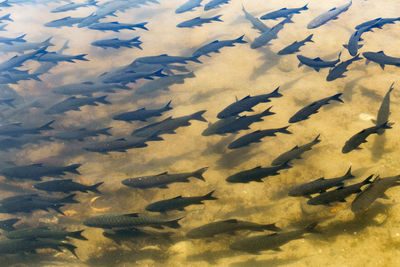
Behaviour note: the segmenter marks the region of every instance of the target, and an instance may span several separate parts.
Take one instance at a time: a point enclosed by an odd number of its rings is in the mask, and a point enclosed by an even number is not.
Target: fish
[[[220,112],[217,114],[217,118],[222,119],[230,117],[235,116],[245,111],[253,111],[252,108],[260,103],[265,103],[270,102],[270,98],[278,98],[284,96],[278,92],[279,88],[278,86],[275,90],[270,93],[253,96],[248,95],[242,99],[231,104],[225,108]]]
[[[52,37],[50,37],[45,40],[41,42],[25,42],[15,43],[11,45],[7,44],[4,44],[0,45],[0,52],[3,53],[9,53],[13,52],[22,53],[25,51],[30,50],[37,50],[43,47],[45,47],[54,46],[54,45],[51,41]]]
[[[203,110],[189,115],[174,118],[170,117],[167,118],[162,121],[150,124],[141,128],[135,130],[130,134],[133,136],[142,137],[146,137],[155,136],[156,134],[160,135],[165,134],[174,134],[176,129],[182,127],[191,126],[190,120],[195,120],[205,122],[207,122],[205,118],[202,115],[207,111]]]
[[[248,42],[243,40],[244,36],[244,35],[241,36],[235,39],[229,40],[221,40],[223,41],[216,40],[199,48],[192,53],[192,56],[197,58],[204,55],[209,56],[209,54],[213,52],[215,53],[219,53],[219,50],[224,47],[231,47],[235,46],[236,43],[241,44],[247,43]]]
[[[46,46],[32,52],[27,53],[20,55],[16,55],[8,60],[4,62],[0,63],[0,73],[2,72],[11,70],[18,67],[21,67],[26,61],[34,59],[39,54],[43,53],[47,53],[46,51],[47,47]]]
[[[196,178],[200,180],[205,181],[203,174],[209,167],[205,167],[199,169],[192,172],[179,173],[173,174],[169,174],[168,172],[164,172],[154,175],[137,177],[133,178],[124,179],[121,183],[126,186],[134,188],[144,189],[153,188],[161,188],[163,189],[168,188],[168,184],[179,182],[189,182],[189,178],[192,177]]]
[[[0,254],[20,254],[25,252],[28,253],[34,253],[38,249],[53,249],[59,251],[63,248],[65,248],[71,252],[74,256],[78,258],[75,252],[76,246],[63,242],[59,240],[47,239],[28,240],[18,239],[14,239],[12,240],[4,240],[0,241]]]
[[[354,57],[348,60],[342,62],[330,69],[328,75],[326,79],[328,81],[332,81],[337,79],[346,77],[347,76],[342,74],[347,71],[347,67],[355,61],[362,60],[362,59],[359,55],[359,54]]]
[[[243,147],[248,146],[252,143],[257,143],[261,142],[261,139],[267,136],[276,136],[276,133],[292,134],[291,132],[286,129],[290,126],[285,127],[272,129],[260,130],[255,131],[240,137],[229,144],[228,147],[230,149],[235,149]]]
[[[11,17],[11,14],[9,13],[0,17],[0,22],[5,21],[9,21],[13,22],[14,21]]]
[[[170,100],[164,107],[157,109],[149,109],[143,108],[133,111],[118,114],[114,116],[113,117],[114,120],[119,120],[128,122],[137,121],[142,121],[146,122],[149,118],[157,116],[162,116],[162,113],[172,109],[170,106],[171,102]]]
[[[371,175],[361,182],[344,187],[340,187],[335,190],[324,192],[312,198],[307,201],[307,204],[312,205],[323,205],[330,206],[332,202],[346,202],[345,198],[353,194],[361,192],[361,189],[363,186],[371,183],[371,180],[374,175]]]
[[[187,0],[187,1],[177,8],[175,11],[176,14],[179,14],[191,11],[197,7],[200,7],[203,0]]]
[[[320,135],[318,135],[314,140],[308,143],[299,146],[297,145],[290,150],[281,154],[277,158],[273,160],[271,164],[272,166],[276,166],[284,164],[285,162],[289,162],[295,159],[301,159],[301,155],[305,152],[312,149],[313,146],[321,142],[320,141],[319,139]]]
[[[92,46],[95,46],[100,47],[104,49],[111,48],[118,49],[122,47],[132,48],[135,47],[141,49],[142,49],[140,45],[143,43],[139,40],[140,37],[138,36],[130,39],[121,39],[117,38],[107,39],[98,40],[91,43]]]
[[[263,117],[268,116],[275,114],[275,113],[270,111],[270,110],[273,107],[271,106],[263,112],[254,115],[246,116],[246,115],[238,117],[229,117],[225,119],[221,119],[213,124],[209,124],[207,129],[205,129],[202,133],[203,136],[208,136],[216,134],[223,135],[230,133],[235,133],[239,131],[244,130],[250,129],[249,127],[252,123],[263,121]]]
[[[114,89],[129,90],[131,89],[127,86],[119,83],[107,83],[87,81],[80,83],[73,83],[60,86],[53,88],[52,91],[57,94],[68,95],[76,95],[91,96],[95,93],[104,92],[111,93],[115,93]]]
[[[318,72],[322,68],[327,68],[334,67],[340,60],[341,52],[340,52],[337,59],[332,61],[323,61],[321,58],[317,57],[313,59],[302,55],[297,55],[297,57],[300,62],[298,66],[299,67],[301,67],[303,65],[309,66]]]
[[[390,177],[382,178],[378,176],[362,191],[358,194],[351,204],[351,209],[353,213],[358,214],[365,212],[368,208],[376,199],[380,198],[389,199],[385,194],[386,191],[392,187],[400,185],[399,180],[400,182],[400,175]]]
[[[335,7],[323,13],[312,20],[307,24],[307,28],[310,29],[314,29],[319,27],[325,24],[331,20],[336,20],[340,14],[348,10],[349,8],[352,4],[352,0],[350,0],[348,3],[341,6]]]
[[[85,18],[83,17],[74,17],[68,16],[63,18],[54,20],[46,23],[45,22],[44,26],[49,27],[61,28],[62,27],[72,27],[76,24],[78,24],[82,22]]]
[[[222,5],[224,4],[228,4],[230,0],[211,0],[206,4],[204,6],[204,11],[208,11],[209,10],[218,8]]]
[[[119,31],[124,29],[129,30],[136,30],[136,28],[138,28],[149,31],[147,30],[149,29],[145,26],[148,22],[138,23],[136,24],[120,23],[116,21],[112,21],[114,22],[109,22],[95,23],[88,26],[89,29],[104,31],[108,31],[119,32]]]
[[[303,40],[298,42],[296,41],[289,45],[279,51],[278,50],[278,55],[284,55],[293,54],[300,51],[299,48],[304,45],[308,42],[315,42],[312,40],[313,34],[311,34]]]
[[[49,165],[45,165],[41,163],[36,163],[34,164],[26,165],[22,165],[4,168],[0,170],[0,174],[8,179],[21,179],[40,180],[44,177],[54,177],[56,178],[65,175],[67,172],[80,175],[80,173],[77,169],[82,165],[80,164],[74,164],[66,166],[59,166],[55,165],[53,166]]]
[[[81,240],[89,240],[82,235],[83,230],[75,231],[71,232],[64,230],[59,230],[51,229],[47,227],[29,227],[27,228],[22,228],[11,231],[6,232],[5,235],[8,239],[16,239],[31,240],[35,240],[43,238],[48,238],[54,240],[67,240],[67,238],[73,238]]]
[[[367,26],[359,29],[354,32],[350,37],[347,45],[345,44],[342,46],[347,49],[348,49],[350,55],[352,56],[356,56],[358,52],[358,49],[363,47],[363,45],[361,43],[359,46],[358,42],[361,41],[363,41],[362,36],[362,34],[368,31],[370,31],[373,26]]]
[[[266,167],[264,168],[260,166],[255,167],[255,168],[239,172],[232,175],[227,178],[226,179],[227,182],[232,183],[241,183],[258,182],[262,182],[262,179],[271,176],[279,175],[279,171],[293,167],[287,164],[289,163],[287,162],[284,163],[276,166]]]
[[[23,43],[27,41],[24,39],[23,38],[27,35],[25,34],[22,35],[15,38],[3,37],[0,36],[0,43],[4,43],[10,45],[11,45],[15,42],[19,43]]]
[[[367,21],[356,26],[355,29],[359,30],[360,29],[364,27],[378,28],[380,29],[386,24],[393,24],[397,21],[400,21],[400,17],[396,17],[398,18],[378,18],[368,21]]]
[[[210,200],[217,200],[218,198],[212,196],[212,194],[216,191],[212,191],[204,196],[186,197],[179,196],[169,199],[155,202],[150,204],[145,208],[147,211],[164,213],[168,211],[175,210],[184,211],[186,206],[204,204],[203,201]]]
[[[158,131],[153,135],[148,137],[144,137],[130,136],[126,138],[122,138],[106,140],[92,143],[86,145],[82,148],[88,151],[95,152],[103,154],[107,154],[110,152],[125,152],[129,149],[146,147],[148,146],[146,142],[153,141],[160,141],[164,139],[157,137]]]
[[[76,63],[75,62],[74,60],[85,61],[90,61],[84,57],[88,54],[71,55],[61,54],[54,52],[48,52],[37,57],[36,60],[40,62],[51,62],[56,63],[64,61],[72,63]]]
[[[172,232],[161,232],[157,231],[143,230],[134,228],[132,229],[124,229],[110,230],[106,230],[103,232],[103,236],[112,240],[120,245],[124,241],[129,241],[137,243],[139,240],[143,239],[147,242],[154,239],[155,244],[159,245],[163,241],[171,242],[171,238]]]
[[[102,15],[98,15],[94,13],[92,13],[86,17],[83,17],[81,21],[77,24],[77,27],[80,28],[87,27],[95,23],[97,23],[103,18],[109,15],[113,15],[114,13],[114,11],[110,11],[112,12],[107,12],[106,14]]]
[[[277,251],[281,251],[280,247],[285,244],[291,241],[298,239],[302,239],[306,233],[312,233],[316,231],[314,229],[317,225],[317,223],[310,223],[307,227],[303,229],[285,232],[277,233],[266,235],[260,235],[247,237],[238,239],[231,244],[230,247],[233,250],[237,250],[246,252],[254,254],[258,254],[260,251],[271,250]]]
[[[149,81],[145,83],[139,87],[135,88],[135,89],[134,95],[143,95],[155,93],[160,90],[169,90],[169,87],[175,84],[184,84],[186,78],[192,78],[196,77],[193,71],[188,73],[171,75],[170,75],[156,79],[156,80]]]
[[[378,126],[388,121],[390,113],[390,95],[393,89],[394,82],[393,82],[390,87],[388,91],[385,95],[383,99],[380,107],[377,114],[377,118],[376,120],[372,120],[373,123]],[[384,128],[380,128],[377,133],[378,135],[382,135],[384,133],[385,129]],[[386,125],[390,126],[394,124],[393,123],[389,123]]]
[[[177,27],[182,28],[192,28],[197,26],[201,27],[202,25],[207,23],[211,23],[214,21],[222,22],[223,21],[219,18],[223,15],[216,15],[216,16],[208,18],[195,17],[195,18],[177,24]]]
[[[61,6],[59,6],[55,8],[50,11],[52,13],[56,13],[70,11],[75,10],[81,7],[96,6],[97,6],[97,1],[93,0],[89,0],[85,3],[77,3],[71,2]]]
[[[187,61],[193,61],[191,62],[202,63],[196,58],[198,57],[190,57],[174,56],[170,56],[167,54],[160,54],[162,55],[152,56],[142,57],[135,59],[134,63],[151,64],[158,64],[165,65],[177,63],[180,64],[187,64]]]
[[[274,26],[268,31],[262,33],[261,35],[254,39],[250,46],[252,49],[256,49],[260,47],[268,45],[271,40],[276,39],[278,38],[278,34],[283,28],[285,24],[294,22],[291,20],[291,16],[290,16]]]
[[[318,111],[323,105],[327,105],[331,101],[335,101],[339,102],[344,103],[342,99],[340,99],[340,96],[342,96],[342,93],[338,93],[338,94],[315,101],[301,109],[297,112],[289,119],[289,123],[294,123],[305,120],[309,119],[310,115],[318,113]]]
[[[400,67],[400,58],[388,56],[382,51],[378,51],[380,52],[366,52],[362,53],[363,57],[366,58],[366,62],[367,64],[371,61],[372,61],[380,65],[380,66],[383,70],[385,67],[385,65],[393,65],[399,67]]]
[[[245,16],[246,19],[252,24],[253,28],[258,30],[261,33],[265,32],[270,30],[270,27],[269,27],[262,22],[257,18],[252,15],[246,11],[243,5],[242,6],[242,11],[244,12]]]
[[[187,232],[186,236],[191,239],[206,238],[213,237],[220,234],[232,234],[238,231],[245,230],[256,231],[261,232],[266,230],[278,232],[282,230],[274,225],[276,224],[259,224],[247,221],[243,221],[235,219],[228,219],[226,220],[218,221],[206,224],[202,226],[193,229]]]
[[[82,141],[86,138],[89,137],[95,137],[100,135],[111,136],[111,135],[108,131],[113,128],[111,127],[106,127],[108,128],[96,129],[89,129],[85,128],[75,129],[66,129],[63,131],[54,133],[51,137],[53,138],[62,140],[67,141],[71,141],[75,140]]]
[[[50,125],[54,123],[54,119],[41,126],[37,127],[35,127],[23,126],[22,123],[15,123],[7,124],[0,126],[0,135],[5,136],[16,137],[20,137],[27,134],[39,134],[43,131],[52,130],[54,129]]]
[[[162,71],[164,69],[160,69],[156,71],[146,72],[132,72],[118,73],[107,78],[103,78],[103,83],[121,83],[121,84],[126,86],[126,84],[131,83],[136,83],[136,81],[141,79],[154,80],[153,76],[154,77],[165,77],[168,75],[163,74]]]
[[[351,166],[343,176],[335,178],[327,179],[323,178],[323,177],[310,182],[304,183],[299,185],[292,188],[288,191],[288,195],[293,197],[300,196],[310,197],[310,195],[318,193],[322,193],[326,192],[326,190],[331,188],[334,187],[340,187],[344,186],[344,181],[346,180],[355,178],[355,176],[351,174]]]
[[[88,218],[83,221],[84,226],[99,228],[108,229],[130,229],[138,227],[149,226],[154,228],[161,229],[165,226],[171,228],[180,228],[179,221],[182,217],[177,219],[175,218],[168,218],[138,213],[133,213],[129,214],[108,214],[100,215]]]
[[[14,225],[16,223],[20,221],[20,219],[18,218],[10,218],[12,219],[8,219],[0,221],[0,229],[4,230],[5,231],[11,231],[15,230]]]
[[[279,18],[287,18],[292,15],[301,13],[301,11],[308,10],[308,4],[307,4],[302,7],[298,8],[284,8],[274,11],[268,13],[261,16],[260,19],[263,20],[275,20]]]
[[[4,151],[8,151],[11,149],[20,149],[26,145],[29,144],[38,144],[43,141],[51,141],[51,137],[49,136],[26,135],[25,135],[24,136],[16,138],[8,138],[0,139],[0,150]]]
[[[98,106],[97,102],[98,103],[102,103],[108,105],[112,104],[110,102],[106,100],[107,95],[103,95],[105,96],[95,97],[83,97],[79,98],[74,96],[68,98],[60,102],[55,104],[43,112],[48,115],[60,114],[64,114],[64,113],[72,110],[75,111],[80,111],[80,107],[88,105],[93,106]]]
[[[63,179],[61,180],[54,180],[40,183],[34,184],[34,188],[48,192],[59,192],[68,193],[77,191],[85,193],[88,193],[88,191],[95,192],[93,193],[101,194],[101,192],[97,189],[105,182],[101,182],[93,185],[86,185],[78,183],[72,181],[72,179]]]
[[[14,69],[10,69],[10,70],[2,72],[0,75],[0,84],[18,84],[19,81],[26,80],[33,80],[40,81],[42,80],[38,77],[40,74],[29,73],[28,71],[21,71]]]
[[[382,124],[373,126],[362,130],[354,135],[349,139],[346,141],[342,149],[342,153],[348,153],[356,149],[356,150],[360,150],[362,148],[358,147],[363,143],[367,143],[366,139],[369,135],[374,134],[378,134],[378,132],[382,129],[391,129],[392,127],[388,125],[387,121],[383,123]]]

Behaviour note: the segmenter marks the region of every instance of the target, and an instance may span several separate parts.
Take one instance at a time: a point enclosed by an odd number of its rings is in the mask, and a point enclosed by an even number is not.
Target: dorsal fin
[[[158,56],[169,56],[166,54],[161,54]]]
[[[87,84],[88,85],[95,84],[93,82],[89,81],[84,81],[86,82],[82,82],[82,84]]]
[[[248,95],[241,100],[244,100],[250,98],[250,95]]]
[[[180,196],[178,196],[172,199],[181,199],[182,198],[181,194]]]
[[[166,172],[160,173],[155,176],[164,175],[168,174],[167,170]]]
[[[336,9],[336,7],[333,8],[328,11],[332,11]]]
[[[279,10],[287,10],[287,8],[282,8]]]
[[[316,181],[320,181],[325,180],[324,177],[322,177],[315,180]]]
[[[218,43],[220,41],[216,40],[212,42],[211,43],[211,44]]]
[[[229,220],[225,220],[222,222],[229,223],[237,223],[238,222],[237,219],[227,219]]]
[[[252,169],[258,169],[262,167],[260,166],[258,166]]]
[[[319,57],[314,58],[313,60],[321,62],[324,61]]]
[[[379,54],[384,54],[384,51],[381,50],[381,51],[376,52]]]
[[[120,139],[116,139],[116,141],[126,141],[126,139],[124,138],[118,138]]]
[[[124,214],[124,216],[133,217],[138,217],[139,213],[133,213],[129,214]]]
[[[298,145],[297,145],[291,149],[291,151],[297,149],[298,149]]]
[[[29,166],[34,166],[39,167],[43,166],[43,163],[34,163],[36,164],[32,164]]]

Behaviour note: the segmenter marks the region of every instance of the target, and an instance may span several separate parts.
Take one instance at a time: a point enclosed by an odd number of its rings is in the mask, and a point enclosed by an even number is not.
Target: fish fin
[[[298,149],[298,145],[297,145],[291,149],[291,151],[297,149]]]
[[[172,199],[181,199],[183,197],[180,195],[174,198]]]
[[[382,70],[384,70],[385,66],[385,64],[379,64]]]
[[[343,44],[343,47],[346,49],[348,49],[348,45],[347,44]]]
[[[229,220],[225,220],[222,222],[229,223],[238,223],[238,220],[236,219],[227,219]]]
[[[351,170],[352,167],[350,166],[346,173],[344,174],[343,178],[350,179],[355,177],[356,176],[352,175]]]
[[[314,67],[315,71],[319,72],[320,68]]]
[[[183,217],[179,218],[162,224],[168,227],[176,229],[181,227],[180,223],[179,225],[179,219],[180,221]]]
[[[202,197],[203,200],[217,200],[218,198],[212,196],[212,194],[216,191],[214,190],[210,192]]]
[[[157,176],[163,175],[167,175],[168,173],[168,171],[164,172],[163,172],[156,175]]]
[[[132,213],[130,214],[124,214],[124,216],[131,217],[138,217],[139,215],[139,213]]]
[[[204,168],[199,169],[193,172],[192,176],[199,179],[203,181],[205,181],[204,177],[202,176],[204,172],[208,169],[208,167],[204,167]]]
[[[101,194],[101,192],[96,188],[100,186],[105,182],[101,182],[99,183],[98,183],[94,185],[89,187],[87,190],[91,191],[98,194]]]
[[[162,225],[151,225],[152,228],[159,229],[161,230],[164,229]]]
[[[317,57],[313,59],[314,61],[323,62],[323,60],[319,57]]]
[[[76,239],[83,240],[88,240],[87,238],[81,235],[84,230],[78,230],[80,231],[75,231],[68,234],[68,236]]]

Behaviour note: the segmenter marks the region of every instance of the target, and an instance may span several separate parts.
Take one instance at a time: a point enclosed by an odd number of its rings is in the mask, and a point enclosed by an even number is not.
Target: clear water
[[[62,62],[40,77],[41,82],[32,80],[2,86],[0,97],[15,97],[16,109],[2,106],[2,123],[19,122],[30,125],[40,125],[53,119],[55,130],[42,133],[48,135],[70,128],[97,128],[112,127],[111,134],[116,138],[122,138],[147,123],[141,122],[128,123],[112,120],[113,115],[142,107],[159,108],[172,99],[172,110],[148,121],[153,123],[169,116],[178,117],[207,109],[204,118],[215,123],[218,112],[238,98],[270,92],[278,86],[284,96],[254,107],[256,114],[271,106],[276,114],[252,125],[251,130],[288,126],[287,120],[300,108],[316,100],[341,92],[345,103],[333,103],[322,108],[309,119],[290,126],[291,135],[279,134],[245,148],[231,151],[226,148],[231,141],[244,134],[221,136],[201,136],[208,123],[196,121],[172,134],[163,135],[164,141],[149,142],[147,147],[104,155],[83,150],[86,144],[109,138],[103,136],[67,142],[56,140],[27,145],[22,148],[0,153],[2,167],[9,166],[11,161],[19,165],[37,163],[67,165],[81,162],[80,175],[65,175],[77,182],[92,184],[103,181],[102,195],[78,193],[77,199],[82,203],[64,206],[65,217],[53,212],[36,211],[31,215],[17,214],[22,220],[16,227],[46,225],[73,230],[85,229],[84,234],[90,241],[71,240],[77,247],[78,261],[67,251],[60,253],[44,250],[35,255],[3,256],[7,265],[26,266],[398,266],[400,234],[397,187],[388,191],[389,200],[378,200],[363,217],[355,219],[349,207],[353,196],[345,203],[313,207],[308,206],[305,199],[287,197],[287,190],[295,185],[321,177],[331,178],[343,175],[350,165],[358,182],[370,174],[378,174],[383,177],[397,175],[400,163],[397,159],[398,134],[396,124],[382,136],[371,135],[361,149],[344,155],[340,151],[346,140],[360,130],[372,126],[370,119],[375,117],[380,104],[391,83],[395,82],[391,103],[391,122],[398,118],[398,67],[388,65],[383,71],[375,62],[365,66],[365,60],[355,62],[348,68],[347,77],[330,82],[326,82],[327,68],[317,72],[305,66],[298,68],[296,55],[277,56],[276,52],[292,42],[302,40],[312,32],[314,42],[301,47],[301,55],[332,60],[342,51],[342,59],[350,59],[349,53],[343,47],[357,24],[378,17],[398,17],[400,2],[391,0],[377,1],[355,0],[349,10],[325,25],[313,30],[307,30],[306,25],[312,18],[329,9],[348,1],[309,1],[309,10],[293,16],[294,23],[286,25],[269,47],[253,49],[247,43],[224,48],[219,53],[201,57],[202,64],[190,62],[185,66],[196,75],[165,90],[142,94],[135,93],[135,89],[151,81],[143,80],[129,85],[133,90],[110,93],[107,98],[113,105],[85,106],[79,111],[70,111],[63,115],[45,116],[44,109],[65,98],[50,91],[56,86],[94,80],[101,74],[129,64],[138,57],[166,54],[186,57],[199,47],[212,41],[234,39],[244,34],[249,43],[259,35],[245,18],[241,9],[243,4],[247,11],[258,17],[270,11],[286,7],[302,7],[306,2],[290,0],[285,1],[237,0],[207,12],[200,8],[179,15],[173,11],[185,1],[179,0],[159,0],[159,4],[131,8],[101,20],[129,23],[147,22],[148,31],[103,32],[77,27],[52,28],[43,26],[47,22],[67,16],[84,17],[96,11],[96,7],[86,7],[63,13],[50,13],[59,3],[15,5],[2,10],[0,14],[10,13],[13,19],[1,36],[13,37],[26,33],[26,41],[39,42],[52,36],[50,51],[58,51],[67,39],[70,45],[65,54],[87,54],[88,61]],[[180,230],[173,230],[173,243],[146,240],[127,242],[120,245],[102,236],[102,229],[88,228],[81,224],[85,218],[106,213],[124,213],[145,212],[144,208],[152,202],[177,196],[195,196],[205,194],[214,189],[218,201],[209,201],[172,214],[184,214]],[[281,252],[269,251],[256,255],[229,251],[229,243],[254,233],[241,232],[208,240],[186,240],[183,235],[189,230],[207,223],[231,218],[266,223],[275,223],[284,230],[300,228],[313,221],[318,221],[321,234],[312,234],[284,245]],[[292,161],[293,168],[266,179],[261,183],[229,184],[224,179],[237,172],[259,166],[269,166],[274,158],[295,146],[309,142],[320,133],[322,141],[300,159]],[[135,190],[121,185],[122,179],[166,172],[175,173],[192,171],[206,166],[210,167],[204,174],[206,182],[194,179],[187,183],[171,184],[168,189]],[[398,49],[400,33],[398,22],[365,34],[361,52],[384,50],[387,55],[400,56]],[[110,38],[128,39],[140,35],[143,50],[135,48],[105,49],[89,45],[96,40]],[[177,23],[198,16],[211,17],[222,13],[221,21],[190,29],[176,28]],[[32,191],[32,182],[16,183],[3,180],[1,198]],[[25,63],[20,69],[34,71],[40,64],[33,60]],[[1,53],[1,62],[13,57],[13,53]],[[26,108],[34,101],[40,101],[41,107]],[[265,21],[270,28],[279,21]],[[2,214],[0,220],[16,216]]]

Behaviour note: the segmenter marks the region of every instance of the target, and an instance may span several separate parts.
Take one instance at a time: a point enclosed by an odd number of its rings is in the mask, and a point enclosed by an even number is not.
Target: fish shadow
[[[257,260],[254,258],[252,258],[246,261],[236,262],[229,264],[230,267],[258,267],[258,266],[262,267],[269,266],[267,267],[280,266],[290,264],[296,262],[300,260],[300,258],[292,258],[282,259],[276,258],[265,260]]]

